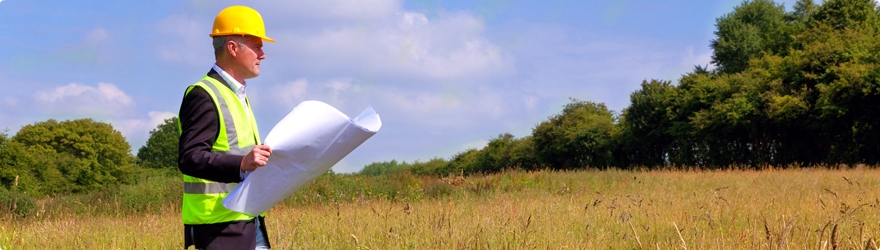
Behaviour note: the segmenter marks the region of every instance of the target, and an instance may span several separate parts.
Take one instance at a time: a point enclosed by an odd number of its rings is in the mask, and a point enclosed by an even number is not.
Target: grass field
[[[420,177],[409,180],[399,195],[371,195],[376,180],[358,176],[339,176],[334,182],[346,187],[361,185],[364,191],[338,190],[320,179],[271,211],[267,220],[273,249],[867,249],[877,249],[880,233],[880,170],[868,169],[833,170],[815,169],[755,171],[647,171],[509,172],[493,175],[443,179]],[[23,219],[4,219],[0,224],[0,249],[176,249],[182,246],[182,230],[177,202],[153,205],[142,215],[129,215],[125,213],[65,212],[63,208],[38,207],[36,215]],[[95,206],[111,206],[115,201],[100,201]],[[319,197],[331,193],[333,198]]]

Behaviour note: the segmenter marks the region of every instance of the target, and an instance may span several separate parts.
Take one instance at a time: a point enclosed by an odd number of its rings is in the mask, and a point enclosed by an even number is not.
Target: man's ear
[[[230,56],[235,57],[237,56],[237,52],[239,48],[240,45],[236,42],[230,39],[231,40],[227,40],[226,44],[225,48],[226,46],[227,51]]]

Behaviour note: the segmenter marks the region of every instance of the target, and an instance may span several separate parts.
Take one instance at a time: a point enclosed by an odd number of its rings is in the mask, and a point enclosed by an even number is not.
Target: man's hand
[[[271,155],[272,151],[270,147],[266,145],[256,145],[241,161],[240,169],[243,171],[253,171],[259,167],[266,165],[269,156]]]

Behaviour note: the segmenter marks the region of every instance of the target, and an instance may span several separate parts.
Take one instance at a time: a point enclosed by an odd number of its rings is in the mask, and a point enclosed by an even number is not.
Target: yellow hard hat
[[[214,21],[212,31],[210,37],[232,35],[249,35],[261,38],[263,40],[269,42],[275,42],[275,40],[268,38],[265,34],[265,30],[264,23],[260,14],[255,10],[246,6],[231,6],[222,10],[217,16]]]

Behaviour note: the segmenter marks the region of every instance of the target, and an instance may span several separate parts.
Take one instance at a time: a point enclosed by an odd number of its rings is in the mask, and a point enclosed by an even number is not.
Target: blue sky
[[[468,148],[480,148],[497,135],[508,132],[518,137],[529,135],[535,126],[560,110],[570,97],[601,103],[618,112],[629,105],[629,96],[644,79],[677,80],[696,65],[709,65],[715,19],[732,11],[741,1],[654,0],[576,1],[456,1],[338,0],[316,1],[84,1],[0,0],[0,94],[0,127],[12,135],[25,125],[50,119],[92,118],[110,123],[125,136],[135,151],[146,142],[148,132],[165,119],[176,115],[185,87],[201,79],[214,62],[208,34],[214,17],[224,7],[238,4],[251,6],[263,14],[268,36],[278,41],[264,46],[268,58],[262,62],[261,76],[248,80],[248,91],[263,136],[300,101],[317,100],[331,104],[352,117],[371,105],[383,119],[383,129],[334,167],[336,172],[353,172],[374,161],[410,161],[449,157]],[[795,0],[777,1],[790,9]]]

